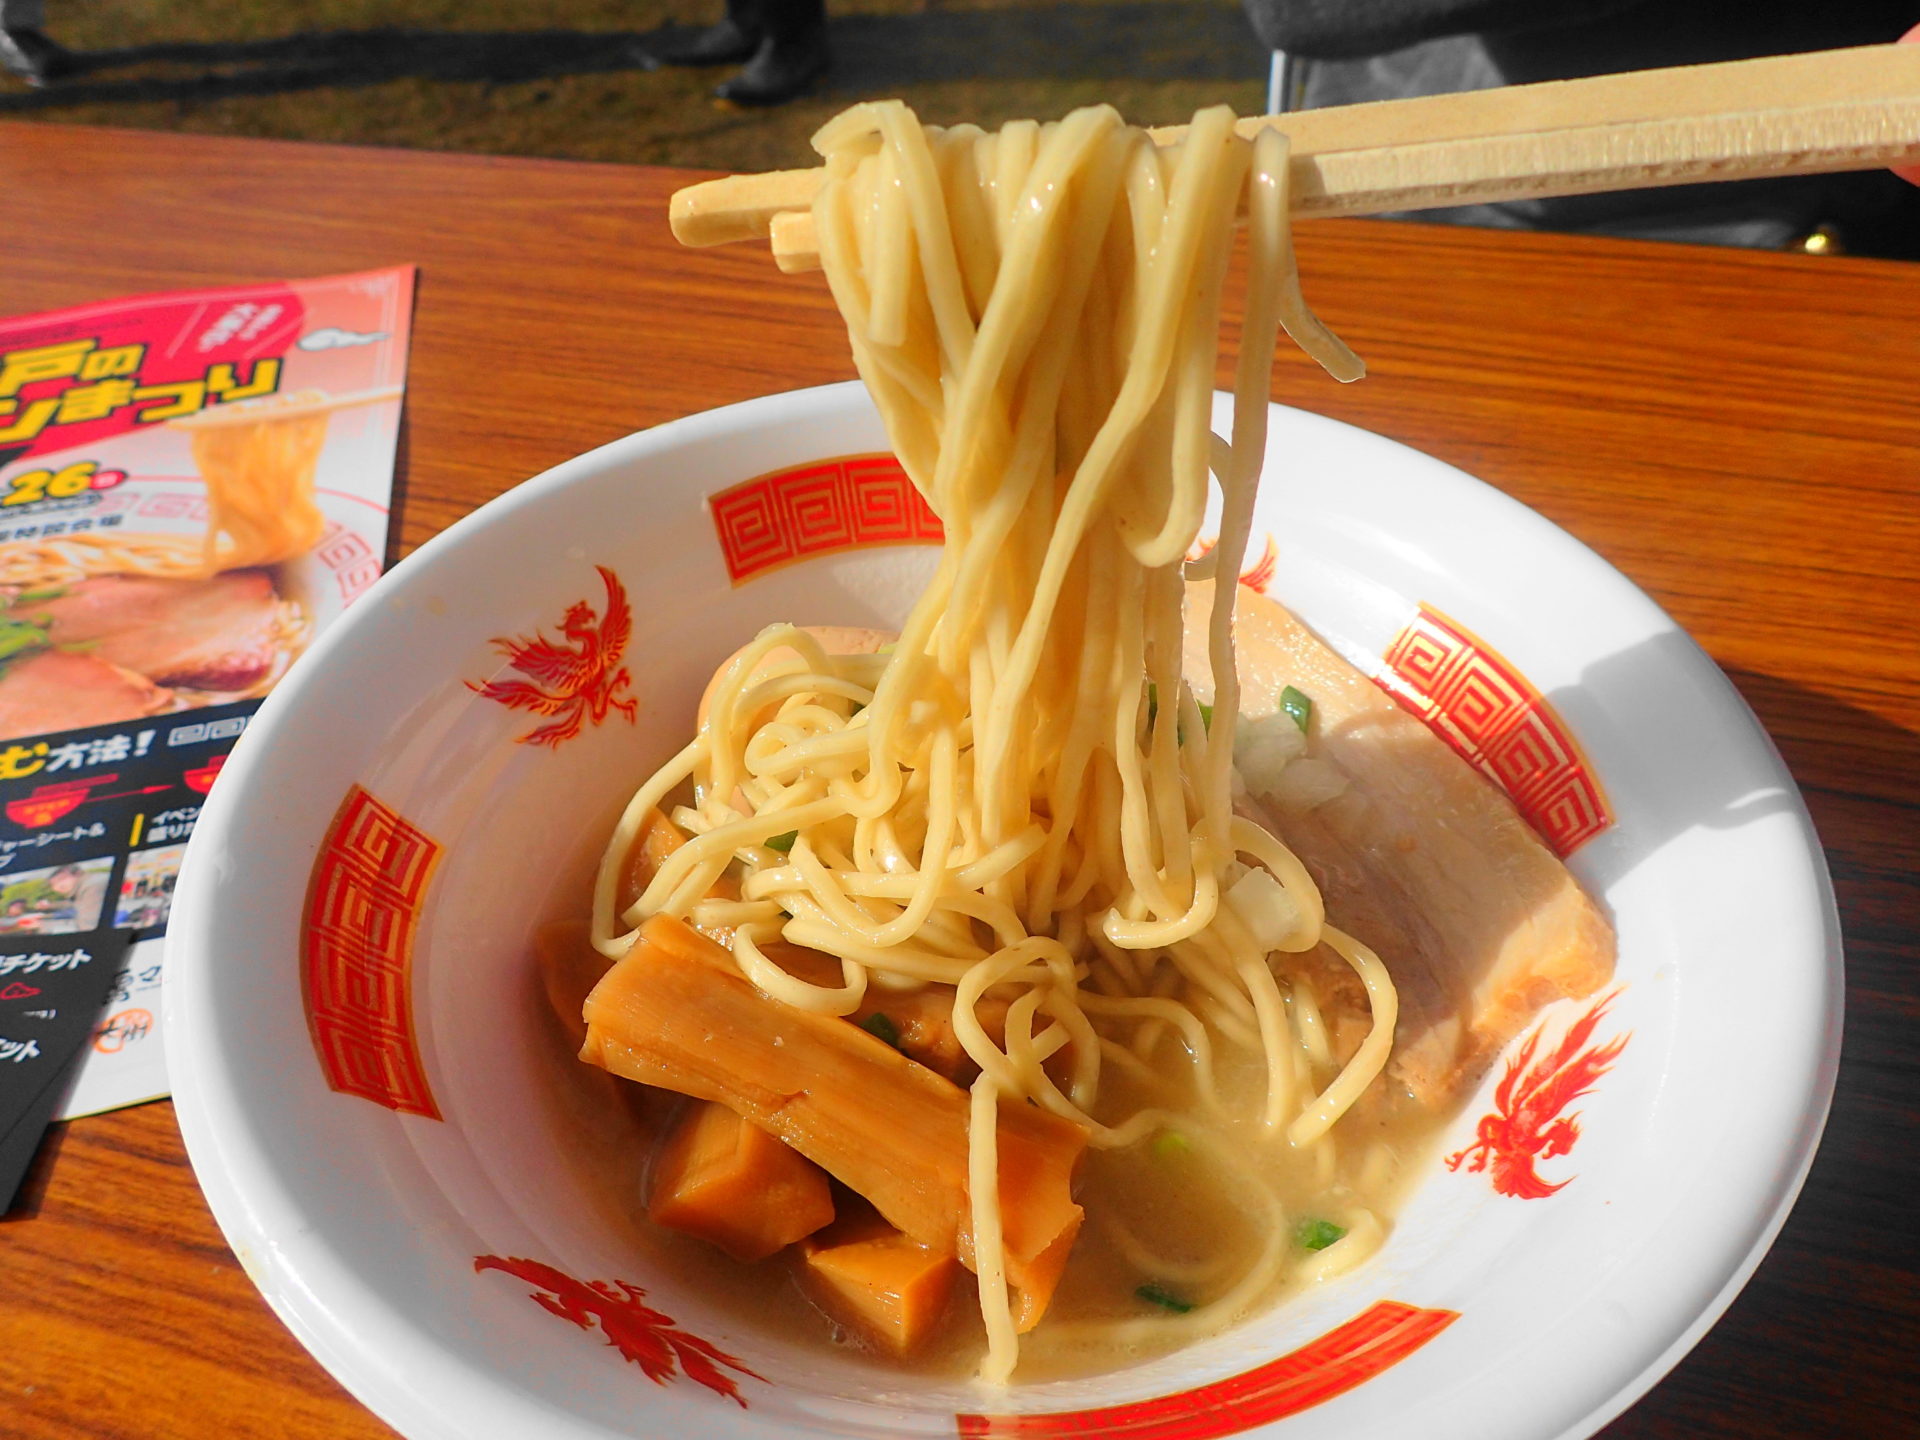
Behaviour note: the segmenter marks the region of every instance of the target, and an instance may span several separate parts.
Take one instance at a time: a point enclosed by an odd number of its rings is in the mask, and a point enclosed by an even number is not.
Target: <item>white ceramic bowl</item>
[[[1500,1062],[1446,1138],[1442,1153],[1377,1261],[1218,1338],[1118,1375],[990,1392],[911,1378],[777,1339],[633,1221],[631,1148],[592,1116],[591,1073],[567,1059],[535,990],[529,934],[574,902],[614,815],[638,780],[684,741],[700,686],[720,658],[770,620],[897,625],[935,554],[863,391],[846,386],[776,396],[681,420],[575,459],[482,508],[402,564],[328,632],[261,711],[200,821],[175,902],[166,1022],[182,1129],[216,1217],[267,1300],[320,1362],[408,1437],[1060,1434],[1198,1439],[1252,1430],[1296,1437],[1553,1437],[1587,1435],[1650,1387],[1722,1312],[1774,1237],[1811,1161],[1832,1086],[1842,1005],[1838,929],[1816,838],[1792,782],[1748,710],[1710,661],[1622,576],[1542,518],[1442,463],[1337,422],[1276,408],[1259,527],[1278,540],[1273,590],[1365,668],[1398,672],[1416,705],[1502,776],[1618,923],[1617,995],[1579,1048],[1612,1060],[1576,1109],[1579,1137],[1499,1116]],[[555,746],[524,742],[546,718],[492,700],[473,687],[511,677],[508,647],[538,631],[581,654],[607,641],[608,582],[612,574],[632,604],[632,638],[557,722],[581,727]],[[1593,1006],[1564,1002],[1541,1017],[1539,1059]],[[691,1336],[729,1357],[706,1365]]]

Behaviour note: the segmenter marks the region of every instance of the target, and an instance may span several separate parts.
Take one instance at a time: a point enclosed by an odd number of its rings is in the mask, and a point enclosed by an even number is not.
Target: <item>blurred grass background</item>
[[[84,57],[84,72],[40,91],[0,75],[0,117],[416,148],[740,169],[810,164],[808,137],[827,117],[856,100],[899,95],[935,123],[1054,117],[1078,105],[1106,100],[1138,123],[1177,123],[1203,105],[1226,101],[1243,114],[1263,109],[1267,60],[1236,0],[828,0],[835,68],[813,95],[768,111],[724,108],[709,92],[729,69],[645,69],[640,37],[662,25],[702,25],[718,18],[722,0],[48,0],[47,34]]]

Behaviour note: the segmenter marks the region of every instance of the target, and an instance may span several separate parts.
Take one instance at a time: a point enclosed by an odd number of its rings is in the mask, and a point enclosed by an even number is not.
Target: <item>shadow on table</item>
[[[75,52],[76,73],[43,89],[0,92],[0,113],[48,110],[78,104],[202,100],[330,87],[371,86],[403,78],[500,83],[657,68],[647,41],[680,31],[641,32],[548,30],[492,32],[381,28],[362,31],[307,32],[264,41],[167,43]],[[1213,5],[1143,3],[844,17],[830,22],[836,64],[830,82],[836,92],[868,93],[894,86],[950,80],[1069,79],[1248,79],[1263,73],[1267,62],[1240,10]],[[106,79],[106,71],[144,72]]]
[[[409,76],[454,81],[514,82],[568,75],[654,68],[655,62],[640,46],[641,35],[624,32],[533,31],[521,32],[455,32],[383,28],[348,32],[305,32],[271,40],[167,43],[73,52],[74,73],[42,89],[0,94],[0,112],[40,110],[94,103],[204,100],[328,87],[370,86]],[[104,71],[186,67],[193,73],[143,73],[115,79],[98,78]]]
[[[22,1179],[10,1206],[0,1213],[0,1227],[31,1220],[39,1216],[57,1159],[70,1127],[66,1122],[50,1124],[39,1141],[33,1160]]]
[[[1911,1363],[1911,1279],[1920,1269],[1920,1226],[1914,1225],[1914,1197],[1920,1189],[1920,1047],[1910,1018],[1920,1011],[1920,735],[1871,712],[1773,675],[1732,668],[1726,672],[1765,725],[1804,792],[1831,869],[1846,948],[1846,1016],[1843,1055],[1824,1139],[1796,1208],[1745,1292],[1674,1375],[1603,1432],[1604,1440],[1652,1440],[1671,1435],[1806,1435],[1872,1437],[1902,1433],[1920,1411],[1920,1372]]]

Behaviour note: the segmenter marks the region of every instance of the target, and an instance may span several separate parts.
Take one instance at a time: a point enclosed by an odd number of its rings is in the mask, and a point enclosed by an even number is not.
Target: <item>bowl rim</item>
[[[318,688],[331,656],[350,647],[387,601],[424,580],[470,536],[609,468],[748,426],[761,430],[865,394],[858,381],[778,392],[676,419],[591,449],[511,488],[452,523],[390,569],[318,638],[286,680],[266,699],[226,767],[232,775],[209,795],[179,877],[170,929],[170,975],[162,997],[176,1110],[188,1154],[222,1233],[275,1313],[325,1368],[376,1415],[411,1436],[450,1434],[449,1417],[390,1374],[364,1369],[350,1339],[319,1323],[297,1299],[237,1175],[247,1164],[260,1171],[264,1160],[249,1144],[220,1055],[200,1035],[199,1016],[206,1011],[217,885],[212,869],[201,862],[246,803],[242,797],[286,716]],[[1688,1296],[1719,1279],[1701,1300],[1689,1302],[1694,1316],[1652,1360],[1609,1386],[1605,1399],[1551,1434],[1559,1440],[1589,1436],[1638,1401],[1686,1355],[1727,1309],[1769,1251],[1805,1183],[1829,1112],[1838,1069],[1844,1002],[1844,966],[1837,908],[1822,851],[1796,786],[1791,789],[1822,911],[1822,1009],[1808,1018],[1805,1033],[1819,1035],[1792,1090],[1802,1098],[1798,1114],[1773,1117],[1768,1148],[1775,1164],[1770,1206],[1753,1205],[1734,1229],[1754,1237],[1730,1265],[1717,1253]],[[1537,512],[1446,462],[1362,428],[1300,410],[1296,412],[1439,467],[1584,552],[1683,636],[1654,601],[1601,557]],[[1791,777],[1756,720],[1752,727],[1784,776]],[[1722,676],[1727,695],[1745,711],[1744,702]],[[257,1175],[251,1183],[277,1184],[272,1176]]]

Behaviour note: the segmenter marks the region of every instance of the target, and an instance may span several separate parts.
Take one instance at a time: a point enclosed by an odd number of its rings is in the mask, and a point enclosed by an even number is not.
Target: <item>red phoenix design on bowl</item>
[[[581,1282],[547,1264],[529,1259],[483,1255],[475,1258],[474,1271],[500,1270],[538,1287],[529,1297],[549,1312],[589,1331],[597,1319],[602,1332],[624,1358],[639,1365],[648,1377],[661,1386],[680,1373],[746,1409],[747,1403],[725,1368],[764,1381],[763,1377],[707,1341],[681,1331],[669,1317],[643,1303],[645,1290],[623,1281]]]
[[[498,679],[479,684],[466,682],[476,693],[514,709],[524,709],[552,719],[519,738],[519,743],[556,747],[579,734],[589,720],[596,728],[615,710],[634,722],[638,706],[633,698],[621,698],[631,685],[630,671],[619,662],[632,632],[632,613],[623,585],[606,566],[595,566],[607,591],[605,613],[597,615],[590,603],[584,600],[567,607],[559,629],[565,643],[558,643],[537,632],[531,637],[495,638],[494,645],[526,679]]]
[[[1596,1081],[1610,1069],[1630,1039],[1631,1031],[1592,1048],[1588,1042],[1618,995],[1617,990],[1601,996],[1568,1029],[1556,1048],[1539,1054],[1544,1026],[1536,1027],[1509,1061],[1495,1095],[1495,1111],[1480,1119],[1474,1143],[1446,1158],[1449,1171],[1487,1172],[1496,1193],[1524,1199],[1544,1198],[1562,1190],[1569,1180],[1547,1183],[1538,1173],[1535,1163],[1568,1154],[1580,1135],[1579,1115],[1561,1115],[1566,1106],[1591,1092]]]

